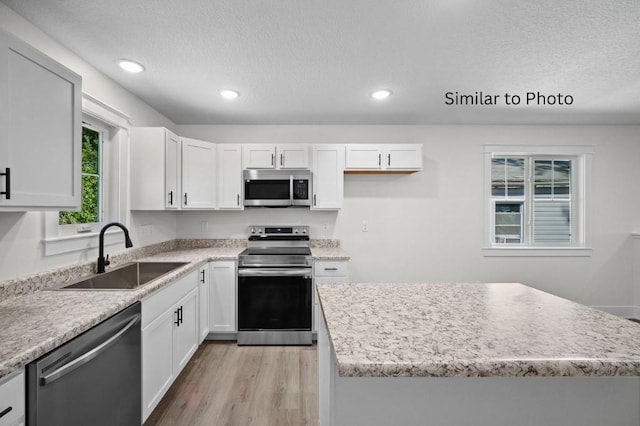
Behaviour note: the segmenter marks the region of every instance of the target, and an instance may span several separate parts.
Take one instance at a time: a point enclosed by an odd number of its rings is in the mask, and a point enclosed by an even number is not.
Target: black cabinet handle
[[[169,194],[169,205],[173,205],[173,191],[170,191]]]
[[[315,193],[313,196],[313,205],[315,206],[317,205],[316,200],[317,202],[317,197]]]
[[[381,166],[381,154],[379,154],[378,159],[379,159],[378,164],[379,162],[379,166]]]
[[[337,271],[338,269],[337,267],[333,267],[329,268],[325,267],[324,270],[327,271]]]
[[[205,283],[205,271],[204,268],[201,272],[202,277],[201,279],[201,283]]]
[[[0,176],[4,176],[5,178],[5,191],[0,192],[0,195],[4,195],[7,200],[11,199],[11,192],[10,188],[11,184],[10,173],[10,168],[5,168],[5,172],[4,173],[0,173]]]
[[[240,194],[237,194],[237,205],[240,206]]]
[[[280,166],[283,166],[284,165],[283,160],[284,155],[282,154],[280,154]]]
[[[275,166],[275,154],[272,154],[271,157],[271,165],[274,166]]]
[[[180,318],[179,309],[177,309],[174,312],[176,318],[174,322],[174,323],[176,326],[180,326]]]
[[[10,406],[0,412],[0,418],[1,418],[7,414],[13,409],[12,406]]]
[[[388,166],[390,166],[391,162],[391,154],[388,154]]]
[[[184,198],[184,204],[186,207],[187,203],[187,194],[185,191]]]
[[[178,319],[180,324],[184,323],[183,322],[183,306],[179,306],[181,307],[178,310]]]

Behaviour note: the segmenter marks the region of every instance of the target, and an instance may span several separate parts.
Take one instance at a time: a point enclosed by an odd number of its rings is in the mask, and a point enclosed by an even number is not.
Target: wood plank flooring
[[[318,425],[317,391],[317,356],[316,346],[237,346],[235,342],[206,341],[201,346],[146,422],[145,426],[217,425],[230,426],[287,426]]]

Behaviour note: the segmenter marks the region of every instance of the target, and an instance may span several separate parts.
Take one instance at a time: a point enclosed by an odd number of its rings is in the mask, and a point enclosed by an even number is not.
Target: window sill
[[[99,232],[91,232],[89,233],[80,233],[72,235],[48,238],[43,240],[45,256],[49,256],[78,251],[99,247]],[[124,244],[124,235],[119,229],[105,232],[105,246],[117,244]]]
[[[482,249],[484,257],[590,257],[592,254],[592,248],[588,247],[483,247]]]

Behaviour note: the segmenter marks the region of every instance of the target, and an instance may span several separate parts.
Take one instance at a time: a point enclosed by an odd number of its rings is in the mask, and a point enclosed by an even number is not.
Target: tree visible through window
[[[101,221],[101,154],[100,150],[101,144],[101,132],[86,125],[82,128],[82,198],[80,211],[61,211],[59,214],[59,225],[97,223]]]

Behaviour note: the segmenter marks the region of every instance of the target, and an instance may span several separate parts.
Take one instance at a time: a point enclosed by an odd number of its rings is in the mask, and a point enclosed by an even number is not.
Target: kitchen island
[[[318,293],[324,317],[318,334],[319,395],[321,425],[432,425],[577,425],[614,425],[637,426],[640,422],[640,325],[517,283],[485,284],[318,284]]]

